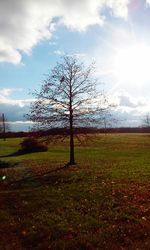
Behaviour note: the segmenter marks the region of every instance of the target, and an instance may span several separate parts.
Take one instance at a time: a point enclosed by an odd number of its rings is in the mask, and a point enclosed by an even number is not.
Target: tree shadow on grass
[[[65,164],[54,169],[47,171],[41,171],[41,173],[37,173],[31,168],[25,168],[24,171],[24,176],[22,175],[20,175],[19,179],[14,180],[8,179],[7,177],[7,184],[12,187],[16,189],[16,188],[33,187],[37,187],[43,185],[57,185],[60,183],[64,182],[64,177],[59,173],[63,171],[68,170],[74,166],[68,165],[70,164]],[[18,163],[7,162],[2,160],[0,160],[0,170],[9,169],[15,169],[18,165]]]
[[[1,155],[0,158],[14,157],[18,156],[25,155],[33,153],[38,153],[39,152],[40,154],[41,151],[27,152],[26,152],[19,150],[19,151],[9,154],[5,155]]]
[[[13,168],[17,166],[19,164],[17,163],[8,162],[0,160],[0,169],[4,169]]]
[[[62,182],[62,179],[58,173],[60,171],[70,169],[70,168],[75,166],[76,164],[71,165],[69,162],[60,167],[49,171],[44,173],[39,174],[35,174],[32,170],[33,169],[28,170],[28,176],[26,176],[18,180],[15,180],[10,183],[13,187],[19,188],[24,187],[39,186],[48,184],[49,185],[55,185]],[[17,163],[13,163],[0,160],[0,169],[14,168],[19,164]],[[36,152],[24,152],[20,150],[18,151],[4,156],[0,156],[0,158],[14,157],[16,156],[28,154],[33,153],[38,153]]]
[[[60,167],[44,173],[39,174],[35,174],[31,171],[33,170],[29,170],[29,175],[31,176],[27,176],[18,180],[11,182],[11,185],[15,188],[33,187],[39,187],[37,186],[47,185],[52,186],[59,185],[63,183],[72,183],[72,180],[66,179],[65,176],[60,175],[59,173],[62,171],[68,170],[68,164],[65,165]]]

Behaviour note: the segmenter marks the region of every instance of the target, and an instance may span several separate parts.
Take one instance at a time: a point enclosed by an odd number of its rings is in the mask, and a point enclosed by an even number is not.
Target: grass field
[[[150,250],[150,134],[108,134],[102,135],[90,136],[90,140],[83,146],[76,142],[76,165],[69,168],[63,168],[69,157],[68,141],[60,142],[56,144],[50,144],[48,152],[30,154],[15,156],[9,156],[18,150],[21,139],[8,139],[4,141],[0,138],[0,160],[9,162],[13,166],[10,168],[0,168],[0,249],[12,250],[27,249],[39,249],[43,250],[50,249],[108,249],[112,250],[133,249]]]

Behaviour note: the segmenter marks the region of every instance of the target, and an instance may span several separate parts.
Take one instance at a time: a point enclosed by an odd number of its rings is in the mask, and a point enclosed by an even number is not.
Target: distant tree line
[[[81,128],[76,128],[75,133],[76,134],[91,134],[102,133],[100,134],[109,133],[107,134],[112,133],[150,133],[150,128],[144,127],[133,127],[135,128],[127,127],[121,127],[119,128]],[[45,131],[40,131],[26,132],[20,131],[22,132],[6,132],[6,135],[5,133],[6,138],[15,138],[32,137],[42,137],[46,135],[53,135],[51,136],[60,135],[69,134],[69,133],[68,129],[56,128]],[[1,132],[0,134],[0,138],[3,138],[3,136]]]

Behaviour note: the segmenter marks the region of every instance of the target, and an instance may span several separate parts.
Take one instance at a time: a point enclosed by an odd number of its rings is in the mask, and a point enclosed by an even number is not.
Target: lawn
[[[49,152],[26,154],[27,155],[10,156],[18,150],[21,139],[7,139],[6,141],[0,140],[0,160],[8,162],[11,166],[10,168],[0,168],[0,249],[12,250],[27,249],[69,249],[110,249],[114,250],[129,249],[139,249],[146,250],[150,249],[150,142],[150,134],[109,134],[105,135],[90,135],[87,141],[80,145],[76,140],[76,148],[75,152],[77,165],[67,168],[63,168],[69,157],[68,140],[49,145]]]

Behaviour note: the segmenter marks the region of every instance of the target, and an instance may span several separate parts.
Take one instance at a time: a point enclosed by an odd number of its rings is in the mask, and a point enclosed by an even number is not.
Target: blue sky
[[[150,0],[78,0],[74,1],[64,0],[59,0],[53,1],[47,0],[31,1],[15,0],[0,0],[0,113],[4,112],[8,120],[12,122],[11,125],[13,130],[21,130],[30,126],[23,116],[28,112],[28,108],[32,98],[31,92],[35,89],[39,89],[46,73],[55,66],[55,63],[60,60],[60,56],[67,54],[75,54],[88,64],[95,60],[97,67],[96,75],[100,81],[106,83],[102,87],[108,95],[109,99],[117,104],[116,113],[120,120],[124,121],[118,125],[135,126],[139,126],[144,115],[150,112],[150,77],[148,65],[150,65]]]

